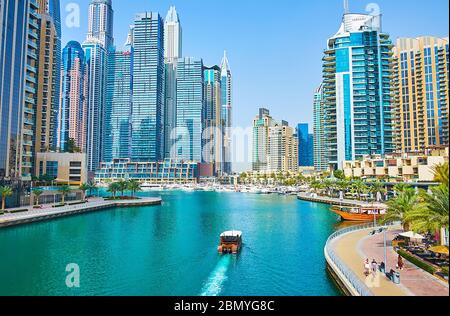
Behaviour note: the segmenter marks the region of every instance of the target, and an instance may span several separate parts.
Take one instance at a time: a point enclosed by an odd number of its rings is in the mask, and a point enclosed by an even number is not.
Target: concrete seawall
[[[117,207],[121,208],[130,207],[136,207],[158,205],[162,203],[162,198],[144,198],[146,199],[132,200],[124,200],[95,202],[91,202],[84,204],[70,206],[66,206],[59,208],[40,210],[30,210],[26,212],[2,215],[0,217],[0,228],[15,226],[41,221],[45,221],[58,218],[103,210]]]

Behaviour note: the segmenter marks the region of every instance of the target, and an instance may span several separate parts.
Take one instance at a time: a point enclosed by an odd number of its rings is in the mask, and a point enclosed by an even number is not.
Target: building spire
[[[222,77],[224,75],[227,75],[228,71],[230,71],[229,62],[227,56],[227,52],[225,49],[223,58],[221,64]]]
[[[349,2],[348,0],[344,0],[344,14],[348,14],[349,12]]]

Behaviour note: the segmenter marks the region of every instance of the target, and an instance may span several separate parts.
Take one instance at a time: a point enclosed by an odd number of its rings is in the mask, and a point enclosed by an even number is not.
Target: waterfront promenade
[[[387,206],[383,203],[377,202],[372,203],[372,202],[363,201],[347,199],[342,199],[324,196],[313,196],[309,193],[306,193],[302,192],[297,195],[298,199],[306,201],[326,204],[333,205],[338,205],[352,207],[360,207],[367,206],[368,204],[372,205],[376,205],[381,207],[385,207]]]
[[[128,200],[105,200],[101,198],[97,198],[93,199],[90,199],[86,204],[68,205],[62,207],[54,208],[50,205],[42,205],[42,209],[34,209],[32,206],[19,208],[22,210],[28,209],[26,211],[15,213],[6,213],[0,216],[0,228],[3,227],[19,225],[39,221],[48,220],[61,217],[107,209],[117,207],[132,207],[141,206],[158,205],[162,203],[161,198],[147,198]]]
[[[364,261],[367,257],[370,262],[374,259],[379,263],[384,260],[383,234],[369,235],[373,228],[350,232],[342,235],[332,240],[328,246],[330,251],[337,255],[342,263],[353,272],[353,275],[357,277],[361,283],[365,285],[372,295],[379,296],[449,296],[449,287],[448,283],[442,281],[425,271],[404,260],[405,264],[404,270],[400,271],[400,284],[396,285],[379,272],[375,275],[364,276]],[[394,226],[389,228],[387,235],[387,272],[391,269],[395,269],[398,256],[391,246],[391,240],[402,231],[400,226]]]

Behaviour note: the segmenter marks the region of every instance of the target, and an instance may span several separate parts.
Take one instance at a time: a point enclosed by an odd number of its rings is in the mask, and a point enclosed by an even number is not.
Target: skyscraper
[[[88,31],[87,40],[85,41],[92,43],[97,43],[104,47],[107,50],[114,45],[113,32],[113,15],[112,0],[92,0],[89,7]]]
[[[326,141],[324,137],[324,111],[323,92],[323,88],[322,83],[314,94],[314,100],[313,117],[314,121],[313,128],[313,150],[314,162],[315,170],[320,171],[324,171],[328,169],[328,164],[326,159],[325,144]]]
[[[102,158],[103,149],[104,123],[104,116],[106,93],[107,53],[113,45],[113,12],[111,0],[92,0],[89,7],[88,26],[88,32],[87,37],[82,46],[85,52],[86,62],[88,66],[88,104],[87,127],[87,155],[88,171],[92,174],[98,168]]]
[[[103,121],[106,93],[106,72],[107,54],[105,49],[101,44],[92,42],[84,42],[82,46],[85,53],[86,62],[88,69],[88,79],[87,102],[88,106],[87,115],[87,129],[86,133],[87,137],[87,157],[88,171],[92,173],[98,168],[102,159],[101,155],[103,150],[103,140],[102,140],[104,125]]]
[[[397,149],[406,152],[422,151],[428,147],[437,146],[449,146],[449,140],[449,44],[447,39],[432,37],[421,37],[417,38],[398,38],[395,50],[396,61],[394,74],[395,92],[394,109],[396,117],[396,123],[395,128]]]
[[[323,59],[323,80],[325,126],[324,130],[326,143],[327,159],[337,169],[342,167],[343,161],[356,159],[368,154],[385,154],[393,151],[392,114],[390,96],[390,76],[392,51],[392,45],[388,34],[382,32],[381,25],[381,16],[358,14],[345,14],[339,31],[328,40],[328,44]]]
[[[298,172],[298,141],[294,134],[294,129],[288,126],[287,122],[283,121],[275,124],[269,128],[268,139],[268,157],[267,159],[268,163],[266,171],[273,172]]]
[[[55,148],[56,144],[56,134],[52,135],[57,127],[56,115],[59,105],[61,73],[61,36],[60,13],[60,4],[59,0],[38,0],[39,7],[38,11],[41,17],[40,23],[39,40],[38,82],[36,114],[36,133],[35,152],[45,152]]]
[[[226,174],[232,174],[232,151],[231,153],[232,145],[231,132],[232,124],[232,75],[227,55],[225,50],[221,65],[221,104],[222,108],[221,111],[221,115],[223,127],[223,148],[222,152],[223,156],[222,160],[223,162],[223,172]]]
[[[177,59],[182,57],[182,29],[181,25],[180,20],[175,7],[171,6],[164,22],[164,58],[166,63],[173,63],[177,61]]]
[[[253,120],[253,138],[252,161],[252,171],[263,171],[267,170],[268,166],[269,146],[269,128],[275,125],[275,122],[271,116],[269,110],[264,108],[260,108],[258,116]]]
[[[296,132],[298,141],[298,166],[302,167],[306,167],[313,166],[314,162],[313,161],[313,143],[309,131],[309,125],[304,123],[302,124],[298,124]]]
[[[175,150],[177,151],[171,155],[184,160],[202,162],[202,111],[204,103],[203,72],[203,60],[186,57],[179,60],[177,68],[177,103],[177,114],[176,137],[177,135]]]
[[[174,142],[174,135],[173,133],[176,126],[176,71],[178,59],[182,57],[182,30],[180,20],[175,8],[171,6],[164,22],[164,49],[165,71],[165,87],[164,110],[164,158],[175,158],[171,156],[172,146]]]
[[[150,12],[146,12],[137,15],[135,20],[133,33],[133,107],[131,119],[132,129],[131,157],[133,161],[158,161],[162,160],[164,153],[164,66],[164,27],[162,19],[158,13]]]
[[[203,133],[202,138],[202,145],[203,161],[207,163],[213,163],[215,167],[215,173],[220,175],[223,171],[222,151],[223,149],[223,124],[221,115],[222,111],[221,100],[221,70],[217,65],[210,68],[204,68],[204,101],[202,117]]]
[[[103,159],[104,162],[110,162],[114,159],[125,158],[131,157],[131,124],[132,102],[132,92],[133,84],[131,75],[132,73],[132,49],[125,51],[111,51],[108,55],[108,69],[106,91],[105,124],[104,150]]]
[[[31,180],[34,164],[35,123],[36,119],[35,115],[37,100],[37,83],[39,51],[39,31],[40,17],[36,0],[24,0],[20,1],[0,0],[0,180]]]
[[[56,148],[64,152],[69,150],[69,141],[72,139],[77,147],[83,152],[86,152],[87,146],[87,130],[88,92],[88,70],[85,55],[80,43],[71,40],[65,47],[62,54],[63,65],[61,79],[61,98],[59,103],[57,125],[56,144]]]

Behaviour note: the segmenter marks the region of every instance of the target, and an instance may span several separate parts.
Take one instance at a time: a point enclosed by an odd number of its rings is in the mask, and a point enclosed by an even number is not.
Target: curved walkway
[[[405,260],[405,268],[400,273],[401,284],[397,285],[392,282],[379,272],[374,275],[364,276],[364,267],[363,262],[367,257],[371,262],[373,258],[378,262],[384,261],[383,233],[372,236],[369,235],[373,228],[353,232],[343,235],[333,240],[329,246],[339,257],[367,286],[374,295],[379,296],[449,296],[449,285],[435,277],[411,264]],[[391,227],[387,233],[387,270],[395,267],[398,256],[390,245],[390,242],[400,231],[399,227]]]

